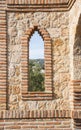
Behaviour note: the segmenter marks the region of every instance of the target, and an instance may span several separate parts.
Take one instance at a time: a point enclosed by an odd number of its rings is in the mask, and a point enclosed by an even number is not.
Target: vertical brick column
[[[26,93],[28,91],[29,77],[29,73],[28,75],[29,71],[29,34],[32,33],[32,29],[32,28],[28,30],[30,31],[25,32],[25,34],[22,38],[22,55],[21,60],[22,60],[21,64],[22,68],[22,93]]]
[[[74,80],[73,83],[73,99],[74,109],[77,110],[81,110],[81,80]]]
[[[7,95],[6,91],[7,83],[6,84],[7,75],[7,71],[6,73],[7,69],[7,58],[6,43],[6,17],[5,4],[5,0],[1,1],[0,2],[0,109],[3,109],[1,110],[6,109],[6,93]]]
[[[44,46],[45,50],[45,91],[50,92],[52,91],[52,81],[53,83],[52,79],[53,81],[52,72],[52,54],[51,41],[50,37],[47,36],[49,35],[47,35],[44,42],[45,42],[45,46],[44,44],[45,48]]]
[[[81,80],[72,80],[70,83],[70,87],[69,91],[70,95],[69,98],[70,96],[70,108],[73,110],[81,110]]]

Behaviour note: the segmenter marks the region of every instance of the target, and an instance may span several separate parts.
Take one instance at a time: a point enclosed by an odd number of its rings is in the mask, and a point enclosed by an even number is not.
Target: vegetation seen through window
[[[44,72],[45,74],[44,65],[44,42],[42,38],[38,32],[39,31],[35,31],[31,38],[30,37],[29,48],[29,91],[44,91],[44,77],[45,79]]]

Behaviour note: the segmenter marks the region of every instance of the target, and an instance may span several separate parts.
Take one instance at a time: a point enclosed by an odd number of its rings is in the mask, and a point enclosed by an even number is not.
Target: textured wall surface
[[[20,130],[59,130],[81,130],[81,0],[71,0],[67,1],[63,0],[56,0],[57,4],[50,4],[48,0],[45,0],[46,5],[42,5],[44,0],[37,0],[37,5],[34,5],[33,0],[28,1],[30,5],[27,5],[27,0],[0,0],[0,130],[9,130],[13,129]],[[22,38],[26,32],[28,30],[34,27],[35,25],[39,27],[44,28],[48,32],[52,42],[52,56],[53,76],[51,80],[53,80],[53,90],[54,98],[51,100],[33,100],[27,101],[29,100],[23,100],[22,89],[22,82],[23,78],[22,69],[22,42]],[[64,4],[59,3],[64,1]]]
[[[68,25],[69,24],[68,13],[50,13],[38,12],[36,13],[7,13],[8,23],[8,69],[9,73],[8,77],[9,85],[9,108],[12,109],[20,108],[21,109],[49,109],[50,106],[52,110],[53,109],[65,109],[69,108],[68,101],[69,96],[68,93],[68,87],[70,78],[69,69],[69,61],[70,63],[69,56],[69,46],[68,42],[69,38]],[[21,38],[26,30],[35,25],[36,24],[42,28],[45,28],[48,32],[52,40],[52,50],[53,72],[53,88],[55,95],[56,95],[54,100],[52,101],[36,101],[32,102],[32,101],[23,102],[21,99],[21,84],[22,80],[21,63],[21,55],[22,49],[21,42]]]
[[[3,130],[1,129],[8,130],[13,130],[11,129],[18,130],[24,130],[22,129],[27,130],[32,130],[30,129],[35,130],[42,130],[40,129],[45,130],[64,130],[69,129],[67,130],[72,130],[72,126],[71,128],[72,124],[71,125],[72,121],[73,120],[67,119],[59,119],[61,120],[57,119],[52,119],[54,120],[48,119],[42,119],[44,120],[39,119],[37,120],[33,119],[29,120],[25,119],[20,119],[22,120],[13,120],[15,121],[11,120],[1,120],[0,123],[0,129]]]

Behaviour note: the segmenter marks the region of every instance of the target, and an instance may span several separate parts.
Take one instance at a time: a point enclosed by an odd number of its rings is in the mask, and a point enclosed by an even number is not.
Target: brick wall
[[[0,120],[0,129],[3,130],[13,130],[11,129],[18,130],[24,130],[22,129],[27,130],[31,130],[32,127],[32,130],[42,130],[40,129],[45,130],[72,130],[71,126],[72,124],[71,125],[72,120],[68,119],[52,119],[54,120],[50,119],[46,119],[40,120],[42,119],[36,120],[35,119],[29,120],[25,119],[22,119],[18,120]]]
[[[0,129],[7,130],[7,129],[9,130],[13,129],[16,130],[14,129],[20,130],[18,129],[22,130],[24,129],[29,130],[33,129],[34,130],[41,130],[39,129],[48,130],[68,130],[66,129],[71,130],[73,130],[73,123],[74,123],[72,119],[71,119],[73,115],[74,112],[68,111],[61,111],[57,110],[51,111],[52,110],[48,111],[25,111],[14,110],[10,111],[0,111]]]
[[[74,123],[72,118],[74,115],[75,120],[76,119],[78,112],[76,115],[76,112],[66,111],[62,110],[64,111],[57,110],[51,111],[53,110],[45,111],[46,110],[42,111],[29,111],[25,110],[27,111],[11,110],[12,111],[6,110],[8,111],[0,111],[0,129],[3,130],[8,130],[6,129],[10,130],[13,129],[20,130],[18,129],[22,130],[24,129],[29,130],[33,129],[34,130],[41,130],[39,129],[48,130],[68,130],[66,129],[71,130],[73,130],[73,123]]]

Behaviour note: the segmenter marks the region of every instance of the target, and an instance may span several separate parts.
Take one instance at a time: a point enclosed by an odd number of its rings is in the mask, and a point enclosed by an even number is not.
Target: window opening
[[[44,59],[44,42],[41,36],[38,31],[34,31],[34,32],[30,39],[29,44],[29,86],[28,90],[31,91],[43,91],[45,90],[44,85],[45,78],[45,74]]]

